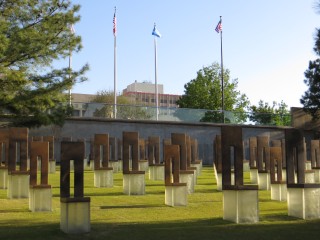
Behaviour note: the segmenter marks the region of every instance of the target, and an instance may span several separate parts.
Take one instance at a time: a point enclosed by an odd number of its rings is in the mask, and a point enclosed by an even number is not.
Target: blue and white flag
[[[153,27],[152,35],[153,35],[157,37],[161,38],[161,34],[159,32],[156,28],[156,24],[154,24],[154,29]]]

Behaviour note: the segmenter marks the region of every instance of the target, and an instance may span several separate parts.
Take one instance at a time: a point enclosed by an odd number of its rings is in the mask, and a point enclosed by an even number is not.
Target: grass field
[[[0,239],[30,239],[34,240],[41,239],[103,239],[107,240],[122,239],[142,239],[147,240],[170,239],[174,240],[191,239],[257,239],[261,240],[266,239],[270,240],[279,239],[320,239],[320,220],[305,220],[287,217],[287,204],[284,202],[270,201],[270,191],[259,191],[259,198],[260,222],[255,224],[236,224],[222,220],[222,192],[217,191],[212,167],[204,167],[195,189],[195,193],[188,195],[188,205],[184,207],[172,207],[164,205],[164,185],[162,181],[149,181],[146,173],[146,194],[142,196],[128,196],[123,194],[122,181],[122,173],[114,173],[114,188],[93,188],[93,171],[85,171],[85,196],[91,197],[91,232],[86,234],[70,235],[63,233],[60,228],[59,171],[49,175],[49,182],[52,186],[53,197],[52,201],[53,211],[44,213],[40,212],[33,213],[28,210],[28,199],[8,200],[6,190],[0,190]]]

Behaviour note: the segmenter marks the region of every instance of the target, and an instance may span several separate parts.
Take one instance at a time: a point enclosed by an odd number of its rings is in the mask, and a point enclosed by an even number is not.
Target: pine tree
[[[30,127],[53,124],[62,125],[65,118],[70,112],[70,107],[67,103],[67,96],[63,93],[72,87],[76,82],[80,82],[86,80],[83,75],[88,68],[87,64],[78,71],[71,71],[68,67],[60,69],[53,69],[53,62],[63,58],[67,58],[72,51],[78,52],[82,48],[81,43],[81,38],[72,32],[70,28],[74,24],[80,20],[80,16],[76,15],[80,8],[80,5],[72,5],[70,0],[0,0],[0,112],[3,122],[7,122],[9,125]]]
[[[315,59],[317,60],[309,61],[309,65],[308,69],[304,72],[305,78],[304,82],[308,87],[308,89],[301,98],[300,101],[303,106],[304,111],[310,114],[314,119],[318,119],[320,116],[319,110],[320,108],[320,58]],[[320,29],[316,29],[317,33],[315,39],[315,45],[313,50],[319,57],[320,55]],[[318,4],[319,10],[320,8],[320,0]]]

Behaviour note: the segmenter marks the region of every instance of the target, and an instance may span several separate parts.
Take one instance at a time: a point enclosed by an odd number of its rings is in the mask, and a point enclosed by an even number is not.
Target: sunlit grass
[[[114,173],[114,188],[93,188],[93,171],[85,170],[85,196],[91,197],[91,232],[87,234],[75,235],[68,235],[60,231],[59,167],[57,173],[49,175],[49,182],[52,186],[53,197],[52,201],[53,211],[45,213],[41,212],[33,213],[28,210],[28,199],[8,200],[6,190],[0,190],[0,239],[90,239],[150,239],[154,240],[161,239],[260,239],[302,239],[306,237],[310,239],[319,239],[320,229],[320,220],[305,221],[287,216],[287,203],[270,200],[270,191],[259,191],[259,199],[260,221],[256,224],[236,224],[222,220],[222,193],[216,190],[213,168],[208,166],[203,168],[202,174],[198,178],[194,193],[188,196],[188,205],[184,207],[171,207],[164,204],[164,197],[165,188],[162,181],[150,181],[146,173],[146,194],[142,196],[128,196],[123,194],[122,181],[122,173]],[[245,174],[245,183],[250,175]]]

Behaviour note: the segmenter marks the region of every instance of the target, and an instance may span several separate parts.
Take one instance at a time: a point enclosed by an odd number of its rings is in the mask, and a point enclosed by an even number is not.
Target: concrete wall
[[[127,131],[135,131],[139,132],[139,137],[147,139],[150,136],[160,136],[161,141],[171,137],[171,133],[185,133],[198,140],[199,148],[199,158],[202,159],[204,164],[213,164],[213,141],[216,135],[220,133],[221,124],[201,123],[196,124],[192,123],[167,122],[147,121],[137,121],[115,120],[86,118],[70,118],[62,128],[58,127],[44,127],[37,129],[30,129],[30,136],[37,136],[54,135],[56,139],[55,152],[56,160],[60,162],[60,146],[59,142],[62,137],[72,137],[73,140],[81,139],[85,139],[88,144],[86,144],[86,155],[89,155],[90,139],[97,133],[107,133],[111,136],[123,139],[122,138],[122,132]],[[264,135],[268,135],[271,140],[284,138],[284,127],[268,127],[241,125],[243,129],[243,137],[245,149],[245,155],[248,160],[248,149],[249,143],[248,139],[252,136]],[[161,145],[161,153],[162,151],[162,143]]]

